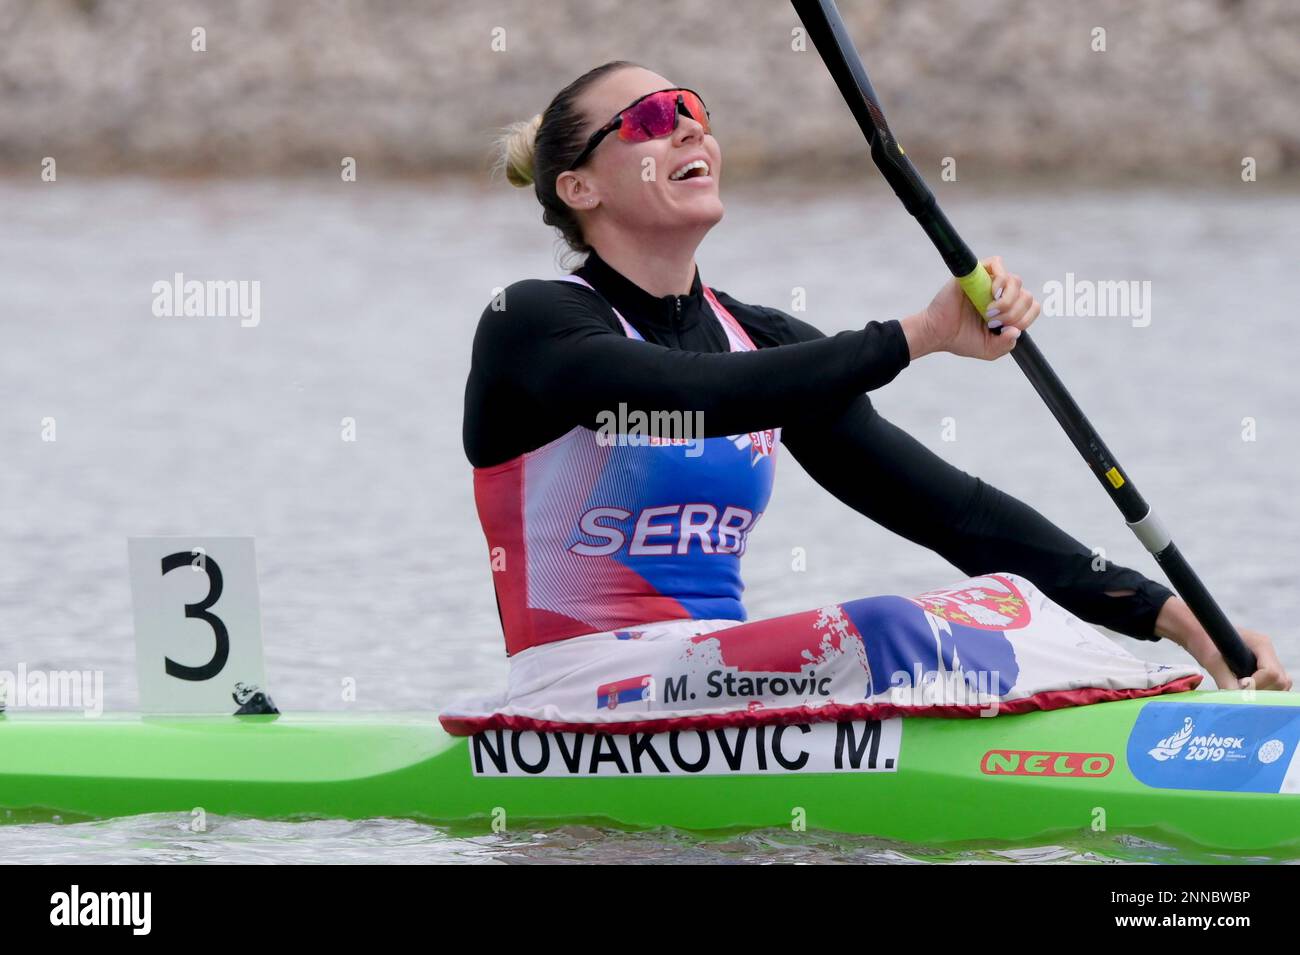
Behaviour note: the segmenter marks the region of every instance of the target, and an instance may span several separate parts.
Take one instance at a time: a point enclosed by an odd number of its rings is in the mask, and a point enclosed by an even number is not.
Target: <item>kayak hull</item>
[[[480,738],[477,764],[494,772],[476,776],[471,741],[446,735],[431,714],[293,714],[274,717],[155,717],[120,714],[95,718],[53,713],[10,713],[0,718],[0,808],[23,820],[47,813],[100,818],[156,812],[193,812],[275,819],[402,817],[511,830],[592,818],[632,827],[670,826],[692,830],[801,826],[930,844],[975,841],[1022,842],[1051,834],[1109,832],[1146,834],[1217,849],[1256,851],[1300,846],[1299,741],[1300,694],[1199,692],[990,719],[910,718],[897,722],[896,763],[870,771],[804,771],[769,764],[766,772],[692,771],[669,764],[672,773],[638,772],[606,740],[605,759],[551,762],[546,776],[537,774],[538,734],[521,734],[530,759],[494,764],[503,740]],[[795,756],[816,733],[790,726],[774,748]],[[649,740],[665,754],[702,745],[694,732]],[[1184,738],[1165,736],[1163,727],[1197,724]],[[1207,719],[1235,729],[1222,734]]]

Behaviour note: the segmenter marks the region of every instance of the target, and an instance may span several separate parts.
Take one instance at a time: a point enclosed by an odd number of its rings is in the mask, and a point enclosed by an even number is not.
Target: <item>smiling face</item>
[[[721,156],[717,141],[693,118],[679,114],[676,130],[666,136],[640,143],[623,142],[616,131],[607,135],[580,168],[562,173],[556,180],[558,195],[583,217],[600,217],[601,225],[642,235],[679,233],[684,241],[697,241],[724,216],[719,191]],[[641,96],[675,86],[669,79],[637,66],[616,71],[598,82],[581,97],[581,107],[588,118],[587,137]]]

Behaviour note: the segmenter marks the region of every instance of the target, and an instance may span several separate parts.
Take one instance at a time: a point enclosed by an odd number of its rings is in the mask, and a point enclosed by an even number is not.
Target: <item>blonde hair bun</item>
[[[508,182],[517,187],[526,187],[534,183],[534,162],[536,137],[542,121],[542,115],[538,114],[531,119],[517,122],[506,128],[498,141],[499,165],[504,171]]]

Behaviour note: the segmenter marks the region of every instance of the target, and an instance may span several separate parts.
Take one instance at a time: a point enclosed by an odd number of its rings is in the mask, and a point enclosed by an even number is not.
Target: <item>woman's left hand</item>
[[[1166,601],[1159,614],[1156,625],[1156,633],[1180,645],[1207,671],[1220,689],[1251,688],[1262,690],[1291,690],[1292,681],[1279,659],[1271,639],[1261,632],[1245,629],[1238,629],[1243,641],[1255,654],[1258,668],[1250,677],[1238,678],[1231,670],[1210,637],[1181,599],[1174,597]]]

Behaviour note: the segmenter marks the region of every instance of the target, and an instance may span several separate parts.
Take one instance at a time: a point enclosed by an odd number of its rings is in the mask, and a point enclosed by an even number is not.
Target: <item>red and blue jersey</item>
[[[672,619],[745,619],[740,564],[748,538],[771,495],[780,428],[680,443],[602,442],[595,430],[579,426],[543,446],[495,466],[474,469],[475,502],[492,557],[495,586],[508,653],[575,636]],[[708,287],[702,291],[734,351],[753,351],[756,345]],[[642,336],[615,310],[626,336],[642,341]]]

